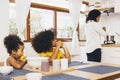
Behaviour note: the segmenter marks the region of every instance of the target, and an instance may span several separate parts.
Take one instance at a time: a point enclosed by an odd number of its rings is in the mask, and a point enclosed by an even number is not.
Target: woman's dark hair
[[[19,49],[19,45],[24,45],[20,38],[16,35],[9,35],[5,37],[4,40],[4,44],[7,49],[7,51],[10,55],[12,52],[12,50],[17,51]]]
[[[46,52],[50,50],[52,46],[52,42],[54,39],[54,32],[51,30],[47,30],[39,32],[37,35],[36,34],[32,41],[32,46],[36,52],[40,53],[41,52]]]
[[[86,19],[86,23],[90,20],[94,20],[96,23],[96,18],[101,15],[101,12],[99,10],[95,9],[93,10],[91,10],[88,14],[87,18]]]

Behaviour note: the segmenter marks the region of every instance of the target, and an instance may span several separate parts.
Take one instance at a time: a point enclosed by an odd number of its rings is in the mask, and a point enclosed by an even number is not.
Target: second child
[[[46,30],[41,32],[40,32],[34,37],[32,41],[32,45],[35,51],[38,52],[41,57],[49,57],[49,62],[52,62],[53,59],[56,59],[67,58],[70,63],[71,58],[70,54],[67,48],[64,44],[63,42],[59,41],[56,40],[54,36],[55,36],[53,31],[51,30]],[[63,49],[64,53],[61,51],[60,52],[60,48]]]

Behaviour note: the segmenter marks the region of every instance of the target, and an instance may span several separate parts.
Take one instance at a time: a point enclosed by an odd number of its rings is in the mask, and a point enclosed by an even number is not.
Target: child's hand
[[[63,42],[59,41],[57,41],[56,44],[56,46],[58,46],[62,47],[64,45]]]
[[[59,41],[57,41],[56,44],[56,46],[61,46],[61,42]]]
[[[61,46],[62,47],[64,47],[64,43],[62,41]]]

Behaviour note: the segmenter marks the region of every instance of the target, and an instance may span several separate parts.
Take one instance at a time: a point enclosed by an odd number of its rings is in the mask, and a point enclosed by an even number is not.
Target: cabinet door
[[[118,47],[102,47],[102,60],[101,61],[105,63],[119,64],[120,64],[120,48]]]
[[[102,55],[103,59],[105,57],[109,57],[112,56],[110,55],[114,53],[114,52],[113,48],[109,47],[102,47]]]
[[[105,61],[103,62],[107,63],[116,64],[120,64],[120,56],[119,58],[117,57],[113,57],[109,58]]]

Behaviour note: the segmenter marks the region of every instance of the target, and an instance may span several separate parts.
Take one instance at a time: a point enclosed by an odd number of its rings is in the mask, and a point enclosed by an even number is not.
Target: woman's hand
[[[101,28],[105,31],[106,31],[106,27]]]

